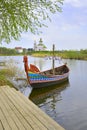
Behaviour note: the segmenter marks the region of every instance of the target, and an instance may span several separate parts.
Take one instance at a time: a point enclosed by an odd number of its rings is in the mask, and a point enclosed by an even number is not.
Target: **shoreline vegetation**
[[[30,55],[36,57],[41,57],[52,56],[53,54],[53,52],[51,51],[32,51],[34,50],[30,51],[29,51],[25,49],[22,53],[18,53],[15,49],[9,49],[4,47],[0,47],[0,56],[12,56],[23,55],[27,54],[25,55]],[[77,51],[79,50],[55,50],[55,56],[62,57],[60,58],[67,59],[74,59],[83,60],[87,60],[87,49],[83,49],[85,50],[82,49],[81,50]]]
[[[9,78],[7,78],[10,73],[11,72],[7,69],[1,69],[0,72],[0,86],[10,85],[8,86],[13,87],[15,86],[7,79]]]
[[[87,60],[87,50],[82,50],[78,51],[72,50],[66,51],[68,50],[63,50],[65,51],[55,51],[55,56],[57,57],[61,57],[63,59],[72,59],[83,60]],[[53,54],[53,52],[51,51],[37,51],[39,52],[35,52],[31,53],[32,56],[37,57],[41,57],[52,56]]]
[[[2,61],[4,62],[0,62],[0,86],[4,86],[7,85],[11,87],[14,87],[16,90],[16,88],[13,83],[12,80],[14,76],[15,78],[17,71],[18,73],[18,70],[14,63],[15,62],[9,59],[8,62],[4,63],[6,62]]]

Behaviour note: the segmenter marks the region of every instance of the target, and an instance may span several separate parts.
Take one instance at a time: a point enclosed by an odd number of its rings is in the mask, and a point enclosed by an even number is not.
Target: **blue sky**
[[[46,23],[48,27],[49,28],[45,28],[45,27],[40,30],[42,30],[42,34],[38,35],[31,34],[30,32],[24,33],[23,32],[19,41],[13,41],[9,44],[5,44],[5,43],[1,45],[0,46],[3,46],[8,48],[12,48],[20,46],[24,48],[32,48],[34,43],[34,40],[36,40],[37,44],[40,38],[44,39],[43,40],[43,43],[46,45],[48,50],[51,50],[52,48],[52,44],[55,44],[57,50],[74,50],[87,49],[87,0],[64,0],[64,2],[62,8],[63,13],[59,13],[59,12],[53,15],[51,15],[51,22],[47,21],[46,22]]]

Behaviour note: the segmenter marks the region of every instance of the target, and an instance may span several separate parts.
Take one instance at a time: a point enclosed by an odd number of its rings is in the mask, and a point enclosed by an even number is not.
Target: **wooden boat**
[[[30,68],[28,65],[28,60],[27,56],[24,56],[24,64],[25,70],[29,84],[34,88],[38,88],[50,86],[58,84],[63,82],[67,80],[69,75],[69,69],[66,64],[63,65],[59,67],[54,68],[54,69],[55,70],[51,69],[44,71],[40,72],[40,70],[34,65],[30,64]]]

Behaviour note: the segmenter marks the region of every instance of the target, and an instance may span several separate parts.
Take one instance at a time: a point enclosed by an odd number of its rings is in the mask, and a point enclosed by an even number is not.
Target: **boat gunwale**
[[[35,74],[39,74],[43,76],[47,76],[49,78],[54,78],[54,77],[66,75],[68,72],[69,74],[69,69],[64,63],[64,65],[57,67],[55,67],[55,70],[58,69],[65,67],[67,68],[67,72],[66,72],[62,74],[56,74],[54,75],[50,73],[48,74],[45,73],[53,70],[51,69],[45,71],[37,72],[32,72],[32,75],[34,73]],[[28,73],[29,75],[29,70]],[[30,72],[31,72],[31,71],[30,70]]]

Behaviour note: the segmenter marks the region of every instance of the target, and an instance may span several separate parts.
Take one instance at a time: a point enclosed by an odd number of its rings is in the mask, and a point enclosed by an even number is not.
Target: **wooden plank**
[[[8,93],[9,91],[7,88],[5,89],[6,91],[5,92],[3,91],[5,94],[8,94],[6,96],[8,95],[9,98],[11,97],[11,102],[14,102],[14,104],[16,104],[17,109],[19,109],[22,115],[23,114],[24,116],[27,119],[28,123],[30,123],[32,126],[33,129],[35,129],[35,130],[41,130],[42,128],[43,130],[47,130],[47,128],[46,127],[44,127],[44,125],[38,120],[38,118],[36,118],[35,116],[33,116],[33,114],[31,114],[31,112],[29,110],[27,110],[25,106],[26,106],[26,104],[24,104],[24,102],[22,100],[20,100],[20,98],[17,97],[18,96],[18,94],[17,95],[14,95],[12,92],[12,91],[10,93]],[[17,98],[17,100],[16,99]],[[22,108],[20,109],[20,108]],[[4,90],[4,89],[3,89]],[[15,98],[16,97],[16,98]],[[21,102],[22,101],[22,102]]]
[[[7,121],[7,120],[2,111],[0,107],[0,119],[2,123],[2,125],[3,125],[5,130],[11,130],[11,129]],[[1,103],[0,102],[0,104],[1,104]]]
[[[18,127],[18,129],[22,130],[27,129],[32,130],[32,129],[28,123],[27,122],[24,116],[22,116],[21,112],[20,114],[20,109],[16,109],[16,104],[13,104],[10,99],[11,97],[9,99],[7,95],[3,95],[5,94],[3,93],[2,97],[4,97],[6,102],[8,102],[6,103],[10,105],[10,108],[8,105],[8,108],[7,108],[10,113],[10,117],[11,115],[13,119],[16,123]],[[14,130],[12,126],[11,128]],[[6,89],[5,90],[6,92]],[[2,90],[2,92],[3,92],[3,91]],[[6,98],[5,99],[5,97],[6,97]],[[6,107],[7,107],[7,106],[6,105]],[[11,111],[11,109],[12,109],[12,110]],[[12,111],[13,111],[13,112],[12,113]],[[19,121],[18,122],[18,120],[19,120]]]
[[[40,125],[39,123],[39,129],[41,124],[44,126],[44,130],[46,127],[46,129],[53,130],[64,130],[64,128],[63,128],[59,125],[53,120],[43,112],[37,107],[35,106],[37,105],[35,105],[29,100],[25,97],[19,92],[15,92],[17,91],[13,89],[12,88],[10,93],[9,90],[8,91],[6,86],[6,92],[4,93],[8,92],[6,93],[11,96],[13,99],[11,100],[15,100],[15,103],[18,104],[19,104],[18,102],[19,100],[20,102],[20,105],[22,104],[22,106],[23,110],[26,105],[25,111],[26,109],[26,115],[27,113],[28,117],[29,115],[31,119],[31,116],[32,115],[33,116],[32,120],[36,120],[39,121]],[[18,101],[16,99],[13,98],[16,97],[17,97]],[[31,112],[31,115],[30,115],[29,112],[30,114]]]
[[[17,98],[20,101],[20,106],[22,104],[23,109],[25,109],[26,113],[27,116],[29,116],[33,121],[34,122],[34,126],[36,124],[38,125],[38,127],[40,127],[40,129],[47,130],[48,128],[50,128],[50,130],[54,130],[53,126],[49,125],[47,122],[44,118],[45,124],[44,123],[43,120],[41,120],[41,118],[43,119],[42,117],[42,115],[40,115],[37,113],[34,114],[34,112],[33,109],[30,109],[30,107],[29,106],[31,106],[31,104],[28,106],[28,107],[26,106],[26,108],[25,108],[25,105],[27,105],[23,100],[22,98],[20,98],[20,96],[18,96],[19,95],[14,92],[14,88],[13,91],[11,90],[11,93],[8,93],[9,94],[15,95],[13,97],[15,97],[16,96]],[[17,105],[17,102],[16,102],[16,105]],[[38,115],[36,116],[36,114]],[[7,92],[7,90],[6,91]],[[18,103],[19,104],[19,102]],[[9,91],[8,92],[9,92]],[[15,100],[15,99],[14,99]],[[41,118],[40,117],[41,117]],[[30,122],[30,121],[29,122]],[[47,124],[47,125],[46,125]]]
[[[3,113],[4,111],[7,119],[10,117],[10,121],[9,124],[12,129],[17,129],[22,130],[20,129],[25,130],[25,128],[18,118],[14,111],[14,106],[11,107],[11,102],[9,102],[8,97],[7,99],[7,95],[6,97],[1,91],[0,96],[0,101],[3,102],[2,107]]]
[[[2,123],[0,119],[0,130],[4,130],[3,124]]]

